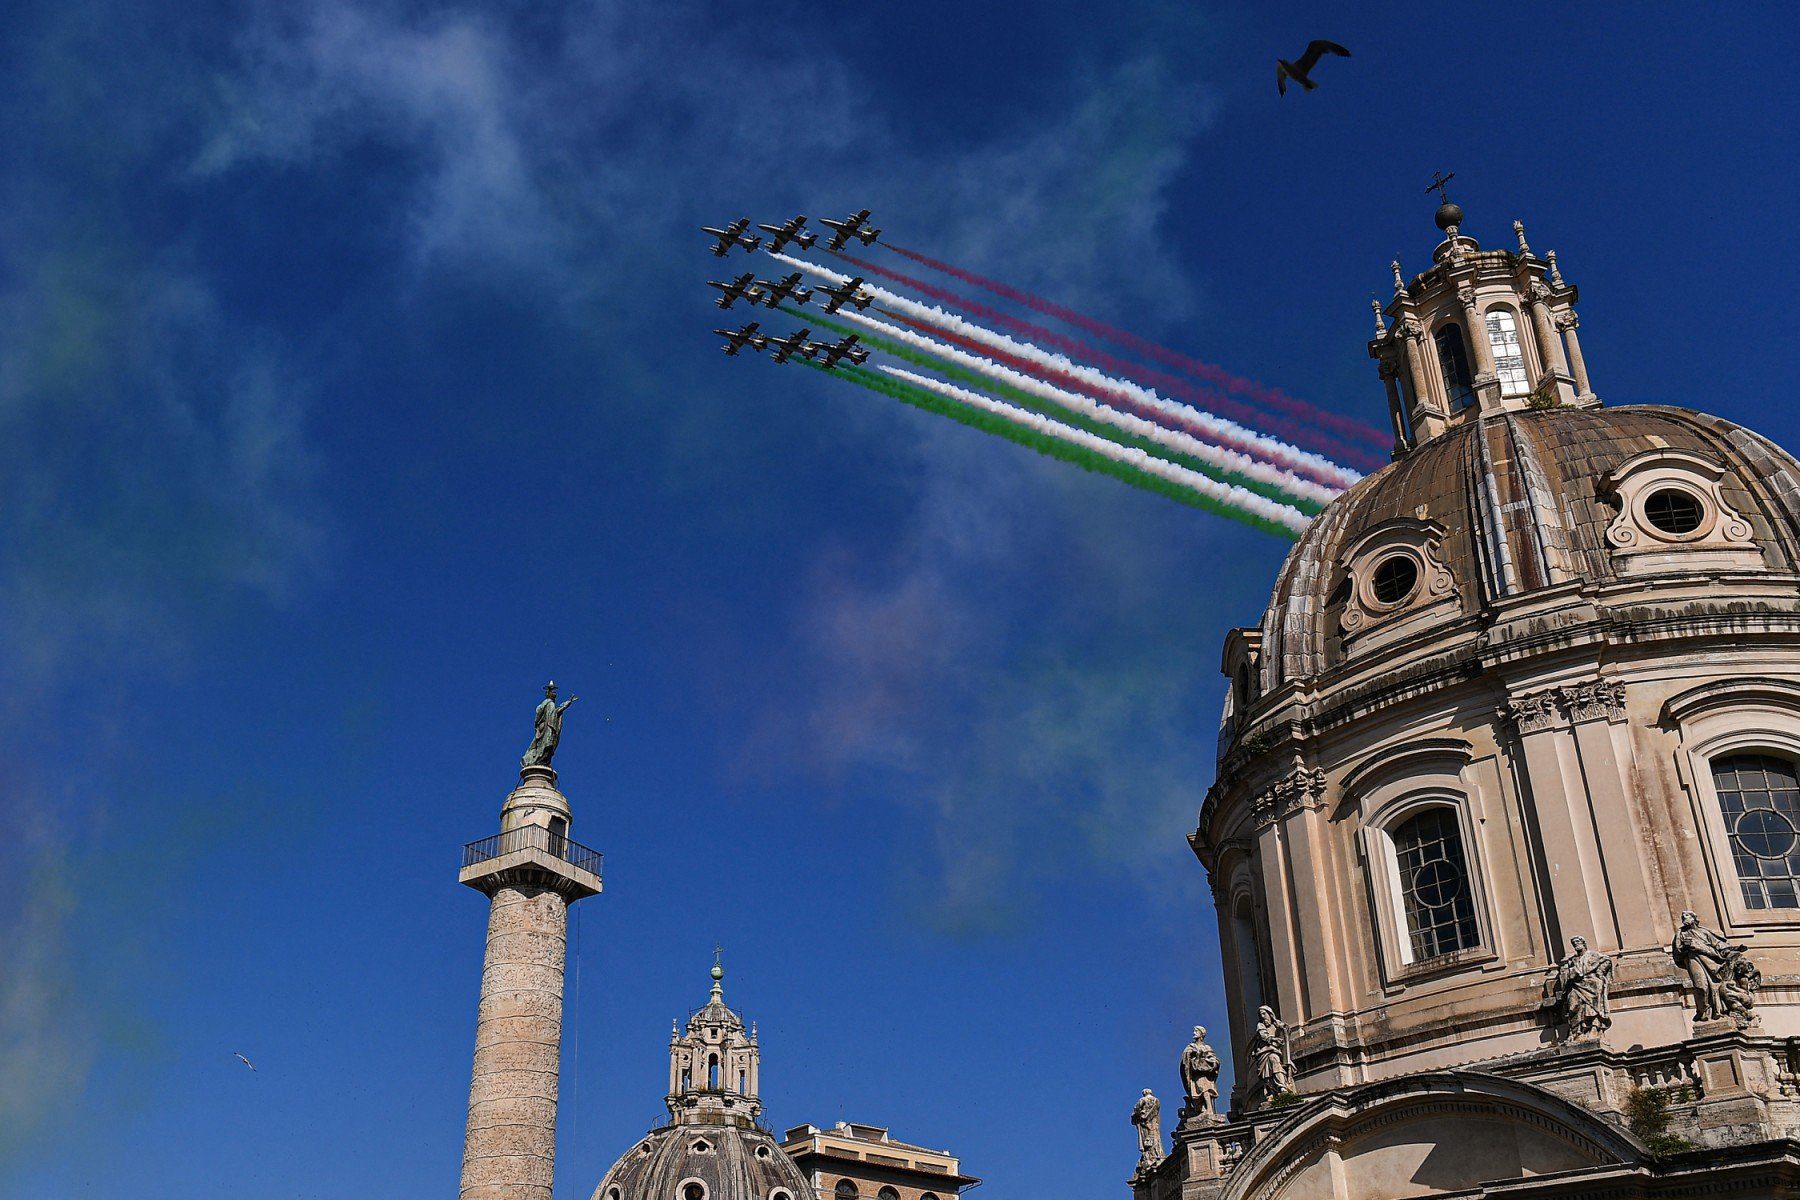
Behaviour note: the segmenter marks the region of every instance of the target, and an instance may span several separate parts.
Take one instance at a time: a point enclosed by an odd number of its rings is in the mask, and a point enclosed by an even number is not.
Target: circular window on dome
[[[703,1184],[696,1180],[690,1180],[683,1185],[681,1191],[681,1200],[706,1200],[707,1190]]]
[[[769,1200],[792,1200],[792,1194],[785,1189],[781,1188],[775,1188],[770,1193]]]
[[[765,1145],[758,1145],[755,1150],[755,1155],[758,1159],[765,1160],[771,1157],[771,1153],[770,1148]]]
[[[1692,534],[1701,527],[1706,515],[1705,505],[1699,497],[1683,488],[1663,487],[1651,492],[1643,501],[1644,518],[1656,530],[1667,535],[1677,537]]]
[[[1398,605],[1410,597],[1417,587],[1419,579],[1419,569],[1415,560],[1408,554],[1392,554],[1380,561],[1370,575],[1370,593],[1377,602],[1386,606]]]

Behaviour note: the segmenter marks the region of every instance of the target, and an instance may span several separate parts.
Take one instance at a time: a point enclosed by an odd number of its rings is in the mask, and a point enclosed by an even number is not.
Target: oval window
[[[1418,583],[1419,573],[1417,565],[1410,555],[1394,554],[1382,560],[1375,568],[1370,578],[1371,593],[1378,602],[1385,605],[1394,605],[1403,601],[1412,594]]]
[[[1684,489],[1665,487],[1652,492],[1643,502],[1644,518],[1658,531],[1673,536],[1690,534],[1700,527],[1704,519],[1705,507],[1699,498]]]

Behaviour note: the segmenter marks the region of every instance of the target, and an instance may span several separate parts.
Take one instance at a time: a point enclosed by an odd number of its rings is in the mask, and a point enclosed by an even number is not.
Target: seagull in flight
[[[234,1056],[246,1066],[252,1072],[256,1071],[254,1064],[245,1056],[237,1052],[233,1052]]]
[[[1315,90],[1317,85],[1308,77],[1323,55],[1327,53],[1350,58],[1350,52],[1341,46],[1326,40],[1318,39],[1310,42],[1304,53],[1296,63],[1278,59],[1277,75],[1278,93],[1285,95],[1287,82],[1290,78],[1308,91]]]

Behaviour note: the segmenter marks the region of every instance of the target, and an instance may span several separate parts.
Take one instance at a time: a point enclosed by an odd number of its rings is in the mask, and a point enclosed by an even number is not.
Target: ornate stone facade
[[[1402,444],[1396,461],[1327,506],[1289,554],[1262,622],[1227,639],[1226,666],[1234,682],[1221,733],[1219,770],[1190,840],[1211,881],[1220,925],[1234,1082],[1225,1123],[1178,1125],[1168,1159],[1136,1184],[1139,1200],[1292,1200],[1480,1194],[1491,1184],[1512,1196],[1559,1194],[1674,1195],[1704,1179],[1712,1194],[1751,1196],[1800,1186],[1800,1155],[1782,1141],[1800,1130],[1800,798],[1800,463],[1751,431],[1689,409],[1599,406],[1576,341],[1575,288],[1528,251],[1486,251],[1456,227],[1420,276],[1400,284],[1371,346]],[[1269,1013],[1281,1014],[1291,1055],[1291,1093],[1270,1088]],[[1459,381],[1433,348],[1460,336],[1471,372]]]

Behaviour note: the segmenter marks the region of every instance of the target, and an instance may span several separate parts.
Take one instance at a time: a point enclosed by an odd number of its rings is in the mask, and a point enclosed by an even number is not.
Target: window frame
[[[1433,738],[1402,744],[1374,754],[1350,772],[1341,785],[1348,805],[1354,805],[1361,818],[1356,834],[1375,943],[1373,958],[1379,970],[1381,988],[1391,996],[1417,983],[1501,959],[1501,951],[1489,883],[1490,854],[1482,838],[1488,798],[1482,793],[1472,747],[1457,738]],[[1453,811],[1463,850],[1477,939],[1470,947],[1420,960],[1413,957],[1411,930],[1406,918],[1393,831],[1428,808],[1444,808]]]
[[[1766,677],[1716,679],[1678,694],[1665,703],[1665,714],[1678,731],[1677,770],[1689,796],[1691,814],[1697,831],[1708,884],[1728,935],[1734,930],[1800,927],[1800,908],[1751,908],[1745,900],[1712,769],[1714,761],[1737,754],[1758,753],[1784,758],[1800,766],[1800,683]]]
[[[1474,383],[1474,360],[1469,333],[1460,320],[1448,319],[1439,323],[1432,329],[1431,336],[1434,356],[1437,362],[1439,379],[1447,411],[1454,416],[1475,408],[1477,402]],[[1452,379],[1450,364],[1445,361],[1444,350],[1445,338],[1453,332],[1456,351],[1463,371],[1463,378],[1460,383]]]
[[[1495,366],[1495,376],[1501,398],[1519,399],[1530,395],[1532,387],[1532,364],[1526,355],[1526,339],[1523,334],[1525,323],[1522,314],[1509,304],[1493,303],[1480,313],[1483,332],[1488,339],[1490,354]],[[1489,317],[1497,315],[1505,316],[1512,324],[1512,332],[1519,362],[1519,381],[1516,390],[1507,390],[1506,375],[1501,370],[1501,356],[1493,338],[1494,331],[1488,326]]]

